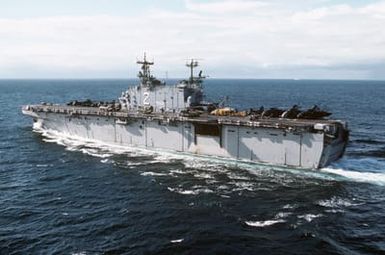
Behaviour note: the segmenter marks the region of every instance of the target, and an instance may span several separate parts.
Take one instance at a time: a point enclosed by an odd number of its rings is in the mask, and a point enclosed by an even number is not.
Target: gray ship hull
[[[300,168],[313,169],[321,168],[342,157],[346,146],[348,133],[344,123],[336,121],[302,121],[274,119],[259,121],[243,121],[239,118],[223,117],[186,118],[173,114],[146,114],[115,112],[105,112],[95,108],[86,108],[62,106],[50,106],[38,105],[23,107],[23,113],[33,118],[36,123],[43,129],[56,131],[66,135],[91,140],[95,140],[114,145],[168,150],[208,156],[213,156],[253,162]]]

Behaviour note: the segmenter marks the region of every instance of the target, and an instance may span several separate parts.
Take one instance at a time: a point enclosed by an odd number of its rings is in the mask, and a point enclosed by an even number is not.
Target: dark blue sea
[[[269,80],[210,80],[205,83],[208,100],[217,100],[229,94],[231,104],[239,109],[254,107],[288,107],[296,103],[304,108],[318,105],[334,113],[332,117],[348,121],[351,132],[350,143],[343,159],[319,171],[291,169],[175,154],[140,150],[133,148],[118,148],[34,132],[31,119],[21,114],[21,105],[45,102],[63,103],[77,99],[113,100],[133,81],[125,80],[0,80],[0,254],[240,254],[385,254],[385,81]]]

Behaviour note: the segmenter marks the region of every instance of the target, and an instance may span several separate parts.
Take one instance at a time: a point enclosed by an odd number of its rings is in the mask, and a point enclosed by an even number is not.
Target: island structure
[[[180,152],[192,154],[297,168],[318,169],[326,166],[342,157],[348,142],[349,132],[345,121],[326,119],[329,114],[315,107],[306,111],[300,111],[298,105],[286,110],[274,108],[266,110],[262,107],[256,110],[239,111],[224,105],[226,100],[216,103],[204,101],[204,92],[202,70],[195,76],[194,71],[199,62],[193,59],[186,64],[190,71],[190,77],[173,85],[167,85],[153,76],[149,68],[155,63],[147,60],[145,54],[143,60],[136,62],[142,67],[138,74],[139,84],[128,88],[117,100],[112,102],[76,101],[63,105],[45,103],[22,106],[22,113],[33,118],[35,128],[55,131],[67,136],[114,145]]]

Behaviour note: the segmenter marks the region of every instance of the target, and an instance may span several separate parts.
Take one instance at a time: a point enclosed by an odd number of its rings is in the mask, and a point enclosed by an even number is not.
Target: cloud
[[[219,14],[225,13],[244,12],[248,12],[251,10],[260,9],[258,8],[269,6],[268,2],[259,1],[243,0],[233,1],[235,0],[230,0],[211,2],[200,3],[192,0],[186,0],[185,2],[187,10],[191,11],[200,12],[214,13]]]
[[[374,63],[385,64],[385,31],[383,27],[385,20],[385,0],[361,6],[345,4],[321,3],[315,0],[316,6],[288,7],[284,1],[270,1],[232,0],[204,2],[193,0],[186,0],[184,10],[151,9],[133,16],[115,16],[107,15],[85,16],[60,16],[20,19],[0,19],[0,77],[67,77],[71,78],[84,77],[121,77],[134,76],[137,68],[133,62],[146,50],[150,56],[155,56],[155,74],[162,75],[168,70],[169,76],[180,77],[187,75],[183,65],[186,58],[195,57],[204,58],[205,69],[213,77],[247,77],[266,78],[270,75],[275,78],[312,78],[325,77],[330,72],[332,78],[379,78],[378,73],[370,71]],[[358,71],[351,66],[365,66],[366,62],[368,67]],[[301,70],[307,70],[301,77]]]

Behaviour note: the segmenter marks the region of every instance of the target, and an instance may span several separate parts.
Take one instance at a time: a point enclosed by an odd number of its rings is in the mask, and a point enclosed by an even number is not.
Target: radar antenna
[[[194,68],[197,67],[199,66],[197,65],[199,65],[197,60],[191,59],[191,61],[187,63],[186,62],[186,66],[190,68],[190,82],[193,82],[194,78]]]
[[[192,59],[188,61],[190,62],[185,63],[187,64],[185,65],[190,68],[190,74],[189,83],[192,84],[196,83],[199,84],[203,81],[201,80],[207,77],[203,76],[202,75],[202,71],[199,72],[199,76],[198,77],[194,77],[194,68],[195,68],[199,66],[198,59]]]

